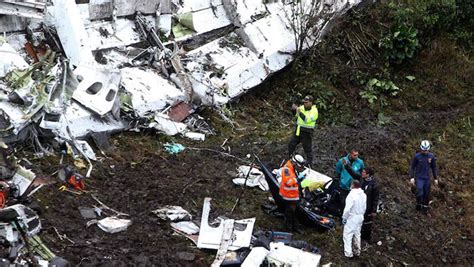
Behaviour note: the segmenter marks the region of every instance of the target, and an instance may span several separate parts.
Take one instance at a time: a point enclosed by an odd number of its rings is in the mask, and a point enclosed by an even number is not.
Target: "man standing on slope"
[[[359,175],[361,175],[361,172],[364,168],[364,163],[360,158],[359,160],[359,155],[358,151],[353,149],[348,155],[342,158],[337,162],[335,172],[336,176],[339,180],[339,187],[341,194],[340,193],[341,203],[341,209],[344,209],[345,204],[345,200],[349,192],[351,184],[353,179],[350,173],[345,169],[344,165],[347,164],[353,171]]]
[[[317,108],[313,104],[313,100],[312,96],[307,95],[303,101],[303,105],[299,107],[295,105],[292,106],[292,109],[296,111],[296,128],[289,142],[288,147],[288,158],[291,158],[295,150],[297,145],[301,142],[305,153],[307,158],[307,165],[310,166],[313,164],[313,159],[312,144],[313,132],[316,125],[316,121],[318,118],[318,112]]]
[[[427,213],[429,206],[430,182],[430,168],[433,174],[435,185],[438,185],[437,173],[436,160],[435,156],[429,152],[430,146],[430,142],[427,140],[423,140],[420,146],[421,152],[417,152],[411,163],[410,174],[410,183],[414,186],[416,186],[416,210],[421,211],[424,213]]]
[[[366,196],[364,192],[360,187],[360,182],[354,179],[351,185],[351,190],[347,197],[345,206],[342,218],[342,222],[344,226],[343,232],[344,250],[344,255],[349,258],[360,255],[361,247],[361,230],[363,222],[366,209]]]

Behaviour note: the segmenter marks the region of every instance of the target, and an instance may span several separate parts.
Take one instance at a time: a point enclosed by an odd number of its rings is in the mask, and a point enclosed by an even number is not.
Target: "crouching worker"
[[[285,202],[285,209],[284,213],[285,217],[285,225],[289,231],[293,231],[300,232],[301,230],[297,228],[296,209],[299,203],[300,198],[300,194],[298,180],[298,174],[304,170],[304,166],[306,162],[302,156],[297,154],[285,163],[281,170],[281,175],[282,177],[280,186],[279,193]]]
[[[361,247],[361,230],[364,219],[364,215],[366,210],[366,200],[367,198],[364,192],[360,187],[360,182],[357,180],[353,180],[351,185],[351,189],[346,199],[346,203],[343,214],[342,218],[342,222],[344,225],[343,233],[344,251],[344,255],[349,258],[360,255]]]

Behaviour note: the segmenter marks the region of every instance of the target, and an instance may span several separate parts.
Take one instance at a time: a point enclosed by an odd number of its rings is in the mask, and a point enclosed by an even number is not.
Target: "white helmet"
[[[423,140],[420,145],[420,149],[424,151],[426,151],[430,149],[430,142],[427,140]]]
[[[305,159],[303,158],[304,157],[298,154],[297,154],[293,156],[291,160],[297,164],[297,165],[302,166],[306,163]]]

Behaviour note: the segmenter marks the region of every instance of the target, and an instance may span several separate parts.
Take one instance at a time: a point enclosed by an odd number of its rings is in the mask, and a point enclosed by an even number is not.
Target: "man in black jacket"
[[[366,211],[364,216],[364,220],[361,232],[361,239],[366,242],[370,244],[371,243],[371,239],[372,225],[376,215],[379,198],[379,189],[374,178],[374,173],[373,169],[368,167],[362,170],[360,175],[352,170],[348,164],[344,164],[345,168],[354,179],[361,180],[361,187],[366,195],[367,197],[367,206]]]

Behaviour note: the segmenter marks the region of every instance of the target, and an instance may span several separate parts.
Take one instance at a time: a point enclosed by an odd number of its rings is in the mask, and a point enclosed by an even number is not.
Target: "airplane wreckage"
[[[205,135],[214,133],[204,119],[194,112],[207,105],[218,110],[230,101],[240,96],[289,64],[293,59],[296,50],[307,48],[317,43],[338,17],[361,2],[362,0],[280,1],[228,0],[91,0],[13,1],[7,0],[0,3],[0,50],[0,137],[2,147],[28,142],[32,143],[40,155],[69,150],[89,163],[86,177],[90,176],[96,156],[89,142],[93,142],[100,149],[107,145],[109,134],[126,130],[155,129],[167,135],[180,135],[195,140],[205,140]],[[58,258],[35,237],[41,227],[38,217],[30,208],[17,204],[0,211],[0,234],[12,246],[8,260],[21,264],[17,257],[22,247],[32,248],[32,241],[37,243],[35,254],[42,259],[45,266]],[[33,186],[34,174],[20,166],[12,176],[22,186],[17,195],[30,195],[39,188]],[[333,222],[315,213],[305,206],[299,212],[326,229],[332,227]],[[272,174],[261,163],[272,192],[278,185]],[[307,17],[315,18],[314,25],[305,29]],[[70,169],[62,176],[78,178]],[[220,234],[217,241],[212,247],[219,250]],[[312,30],[304,33],[307,38],[301,38],[300,30]],[[224,233],[229,229],[223,220]],[[129,222],[121,221],[126,229]]]

